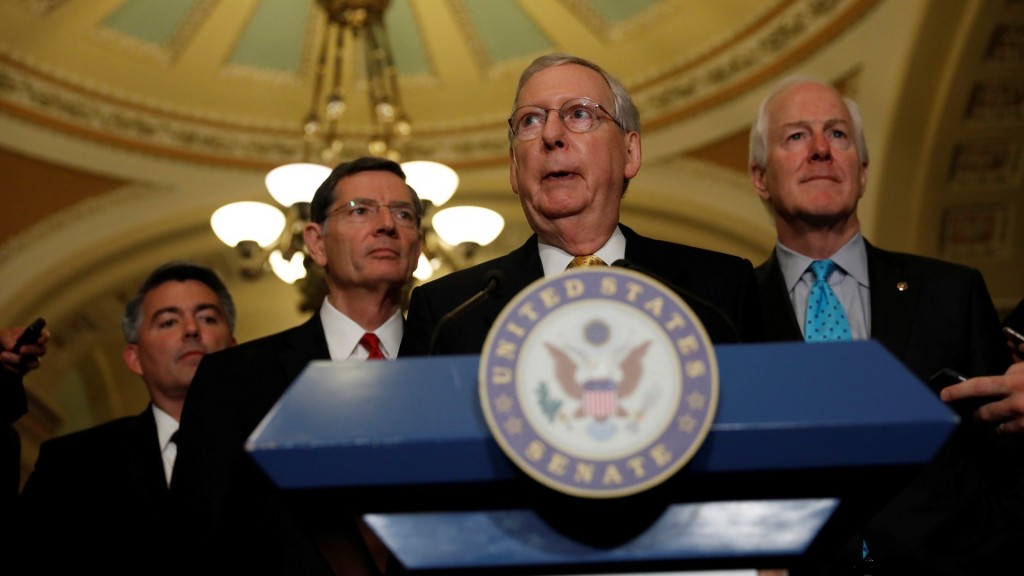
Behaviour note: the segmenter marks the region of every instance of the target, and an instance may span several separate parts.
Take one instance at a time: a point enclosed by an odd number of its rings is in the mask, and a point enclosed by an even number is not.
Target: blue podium
[[[669,569],[778,565],[837,545],[899,488],[911,472],[928,463],[958,426],[959,418],[880,344],[867,341],[837,344],[790,343],[716,346],[720,378],[719,404],[711,431],[695,457],[670,480],[646,493],[614,501],[591,501],[557,494],[523,475],[493,441],[479,406],[476,356],[412,358],[389,362],[312,362],[248,439],[247,451],[282,490],[348,492],[347,498],[409,572],[440,573],[494,571],[526,573]]]

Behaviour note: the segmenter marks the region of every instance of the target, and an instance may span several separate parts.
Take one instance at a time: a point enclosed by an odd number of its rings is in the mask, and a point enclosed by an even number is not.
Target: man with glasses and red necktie
[[[862,237],[857,208],[867,184],[868,153],[858,106],[829,85],[807,77],[792,77],[782,81],[763,101],[750,131],[750,167],[753,186],[775,220],[778,238],[771,257],[757,269],[766,340],[804,340],[811,343],[877,339],[924,381],[947,367],[968,376],[1003,373],[1009,362],[996,313],[980,272],[947,262],[878,249]],[[1021,445],[997,435],[998,429],[964,414],[965,423],[929,466],[875,516],[832,563],[821,567],[820,574],[993,574],[1024,539],[1020,482]]]
[[[309,255],[326,270],[327,295],[319,311],[304,324],[205,358],[197,372],[182,417],[177,458],[171,490],[178,509],[183,544],[187,549],[185,568],[243,573],[372,574],[379,572],[353,518],[341,517],[325,532],[312,529],[308,518],[278,491],[245,453],[243,443],[309,361],[325,359],[377,360],[396,357],[403,331],[402,293],[418,261],[422,204],[397,163],[381,158],[366,157],[338,165],[316,191],[310,207],[311,219],[304,232]]]
[[[508,122],[510,183],[535,234],[523,246],[504,256],[424,284],[413,291],[400,356],[479,353],[494,319],[514,296],[533,281],[579,266],[608,265],[619,262],[656,277],[678,292],[698,314],[713,342],[756,341],[760,336],[760,321],[752,263],[734,256],[644,237],[620,223],[620,206],[630,180],[639,173],[641,161],[640,114],[622,84],[595,63],[567,54],[550,54],[536,59],[521,75]],[[442,319],[489,284],[492,290],[470,310],[445,323]]]

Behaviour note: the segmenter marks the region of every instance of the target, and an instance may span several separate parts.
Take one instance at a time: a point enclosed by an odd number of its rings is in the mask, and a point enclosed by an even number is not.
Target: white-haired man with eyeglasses
[[[593,62],[563,54],[550,54],[536,59],[521,75],[509,121],[510,184],[535,235],[519,248],[502,257],[430,282],[413,291],[401,355],[479,353],[493,320],[514,295],[535,280],[560,273],[575,262],[593,263],[595,255],[604,265],[624,260],[675,287],[700,317],[713,342],[749,341],[759,339],[760,325],[753,268],[749,261],[733,256],[644,237],[619,222],[621,203],[629,182],[638,173],[641,163],[640,115],[622,84]],[[487,300],[434,333],[440,318],[479,291],[496,273],[504,278]]]

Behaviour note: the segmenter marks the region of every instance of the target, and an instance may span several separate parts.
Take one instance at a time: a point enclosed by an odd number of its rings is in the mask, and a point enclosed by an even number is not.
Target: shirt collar
[[[870,287],[869,281],[866,248],[864,240],[860,232],[856,232],[849,241],[836,252],[829,257],[846,275],[850,276],[864,287]],[[777,242],[776,247],[776,254],[788,291],[792,291],[814,259],[799,253]]]
[[[320,310],[320,315],[331,358],[335,360],[342,360],[350,358],[358,353],[359,341],[367,331],[340,311],[333,307],[325,297]],[[381,349],[387,359],[394,359],[397,355],[404,329],[404,323],[400,310],[396,309],[393,315],[383,324],[370,332],[374,333],[380,340]]]
[[[546,243],[538,236],[538,246],[545,277],[550,277],[563,272],[575,256],[553,245]],[[594,253],[608,265],[625,258],[626,239],[618,226],[616,226],[611,236],[600,249]]]
[[[158,438],[159,446],[162,452],[166,448],[172,436],[179,428],[179,422],[170,415],[155,405],[151,404],[152,411],[156,426]]]

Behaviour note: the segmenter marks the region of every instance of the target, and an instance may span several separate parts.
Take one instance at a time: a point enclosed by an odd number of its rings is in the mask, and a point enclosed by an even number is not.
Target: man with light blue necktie
[[[803,76],[786,79],[763,101],[750,132],[750,169],[754,188],[774,218],[778,237],[774,252],[757,270],[766,340],[804,340],[811,344],[864,339],[877,339],[923,381],[945,367],[969,376],[1004,373],[1010,361],[1000,333],[999,320],[980,272],[964,266],[875,248],[862,237],[856,208],[867,184],[868,153],[858,106],[829,85]],[[991,426],[969,424],[962,427],[929,467],[862,529],[863,537],[851,540],[847,554],[822,571],[833,574],[840,565],[852,573],[980,574],[999,565],[996,559],[1008,558],[1011,544],[1024,542],[1017,512],[1007,512],[999,499],[1012,490],[1001,476],[1017,474],[1009,460],[1019,457],[1020,448],[996,436]]]

